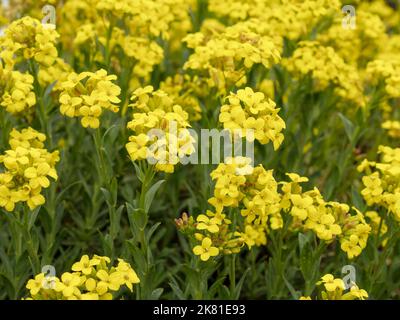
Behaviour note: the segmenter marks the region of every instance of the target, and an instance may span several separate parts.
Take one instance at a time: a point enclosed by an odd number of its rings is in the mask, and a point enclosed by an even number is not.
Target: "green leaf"
[[[293,298],[293,299],[298,300],[300,297],[300,295],[294,288],[286,278],[287,277],[283,276],[283,279],[287,287]]]
[[[300,251],[301,253],[303,249],[306,244],[307,244],[308,240],[308,239],[304,234],[300,233],[298,235],[298,239]]]
[[[342,121],[345,129],[346,134],[350,142],[353,142],[354,137],[354,133],[355,129],[354,124],[346,117],[341,113],[339,111],[338,115]]]
[[[234,299],[237,300],[240,298],[240,294],[244,283],[244,281],[247,275],[250,271],[251,270],[250,267],[246,269],[238,283],[236,285],[235,290],[235,294]]]
[[[162,294],[164,290],[163,288],[158,288],[156,289],[151,293],[150,300],[158,300]]]
[[[179,287],[178,283],[177,282],[173,276],[170,276],[170,281],[168,283],[171,288],[173,292],[178,298],[180,300],[186,300],[185,296],[183,292]]]
[[[28,230],[32,230],[31,229],[34,225],[36,221],[37,217],[41,207],[38,207],[36,208],[31,212],[29,214],[28,226]]]
[[[156,230],[161,224],[161,222],[157,222],[159,223],[156,223],[151,227],[147,233],[146,238],[147,238],[147,242],[149,243],[151,238]]]
[[[148,213],[152,202],[154,198],[156,193],[161,186],[165,181],[166,180],[161,180],[152,185],[152,186],[147,192],[145,196],[145,211],[146,215]]]

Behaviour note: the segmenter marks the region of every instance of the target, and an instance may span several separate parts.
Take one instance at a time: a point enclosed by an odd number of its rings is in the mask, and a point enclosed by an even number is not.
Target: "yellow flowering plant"
[[[0,5],[0,299],[65,300],[156,299],[251,299],[336,300],[399,299],[400,231],[400,6],[395,1],[375,0],[346,2],[321,0],[119,0],[10,0],[8,6]]]
[[[71,272],[66,272],[62,274],[60,278],[53,276],[47,276],[42,273],[38,274],[27,282],[26,287],[29,291],[30,295],[25,299],[40,300],[112,300],[125,285],[131,292],[134,285],[140,282],[136,273],[128,263],[122,259],[118,259],[118,264],[115,266],[110,266],[110,258],[94,255],[90,260],[88,255],[83,255],[80,260],[72,265]]]

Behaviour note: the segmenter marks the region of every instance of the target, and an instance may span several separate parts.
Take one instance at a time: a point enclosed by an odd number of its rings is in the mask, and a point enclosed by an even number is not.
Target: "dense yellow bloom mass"
[[[200,102],[198,96],[204,95],[204,92],[202,93],[201,83],[197,77],[192,78],[187,75],[183,76],[178,74],[173,77],[169,77],[164,81],[160,83],[160,89],[165,92],[174,99],[177,104],[182,106],[189,115],[189,121],[196,121],[202,118],[201,111]]]
[[[389,97],[398,98],[400,97],[400,59],[397,55],[397,57],[388,59],[378,59],[373,61],[369,63],[367,67],[367,71],[373,79],[372,82],[375,83],[380,79],[384,81],[385,86],[385,90]]]
[[[107,75],[106,71],[102,69],[94,73],[90,72],[84,72],[80,74],[71,73],[66,81],[61,84],[62,91],[59,98],[60,106],[60,112],[69,117],[80,117],[82,126],[84,127],[97,128],[100,126],[100,118],[105,109],[114,112],[118,112],[120,100],[118,97],[122,90],[111,81],[116,79],[117,77],[113,75]]]
[[[140,281],[136,273],[128,263],[122,259],[118,259],[118,264],[115,266],[110,266],[110,258],[95,255],[90,259],[88,255],[83,255],[79,262],[74,263],[72,267],[72,272],[64,272],[59,279],[55,276],[51,277],[47,277],[42,273],[37,275],[32,279],[27,282],[26,287],[30,293],[28,299],[39,300],[109,300],[113,299],[113,293],[120,291],[124,285],[131,291],[133,290],[133,285],[139,283]]]
[[[217,0],[209,0],[209,10],[220,17],[228,17],[230,21],[234,22],[248,20],[252,18],[256,18],[260,27],[267,28],[283,37],[291,39],[296,39],[311,32],[312,27],[319,23],[324,18],[328,18],[340,12],[340,1],[336,0],[305,0],[301,1],[273,0],[268,1],[260,0],[252,0],[244,2],[239,0],[227,0],[222,2]]]
[[[38,132],[30,128],[21,131],[13,130],[10,134],[10,138],[9,143],[12,149],[5,151],[4,155],[0,155],[0,163],[2,163],[5,169],[4,173],[0,173],[0,207],[4,208],[8,211],[13,211],[17,203],[21,202],[25,202],[31,210],[45,203],[45,199],[42,194],[42,190],[49,187],[50,183],[50,177],[56,180],[58,177],[55,168],[56,163],[60,160],[58,150],[51,153],[46,150],[43,143],[46,139],[45,135]]]
[[[40,21],[27,16],[13,22],[9,25],[5,31],[5,36],[0,38],[0,49],[1,47],[0,57],[5,63],[8,66],[12,66],[21,60],[28,59],[33,59],[38,63],[46,67],[50,66],[55,60],[58,54],[55,45],[56,41],[59,36],[57,32],[53,29],[44,27]]]
[[[296,298],[303,286],[306,297],[300,299],[348,300],[369,298],[366,291],[329,273],[351,263],[357,267],[357,282],[375,299],[399,297],[397,267],[400,236],[400,1],[389,0],[233,0],[10,0],[8,7],[0,0],[0,211],[4,211],[0,247],[0,298],[19,298],[29,292],[29,299],[99,299],[234,298]],[[52,263],[60,269],[80,252],[103,250],[108,257],[83,255],[68,271],[51,278],[39,272],[41,264]],[[188,239],[178,238],[170,223],[158,225],[158,220],[180,214],[175,226]],[[116,258],[119,252],[133,259],[140,277],[141,289],[131,293],[139,278],[128,262]],[[86,144],[94,132],[95,146]],[[354,28],[348,20],[355,9]],[[31,277],[24,289],[20,282]],[[165,267],[174,269],[171,275],[165,273]],[[223,148],[224,160],[218,159]]]
[[[32,76],[29,74],[22,73],[18,71],[12,71],[8,69],[4,69],[0,60],[0,106],[4,107],[6,111],[15,114],[22,115],[26,117],[32,113],[32,108],[36,102],[36,97],[33,91],[33,84],[34,80]]]
[[[356,214],[351,215],[349,205],[336,202],[326,202],[317,188],[309,191],[303,192],[300,183],[308,181],[307,178],[301,177],[296,174],[287,174],[293,182],[282,182],[282,190],[284,194],[282,198],[281,207],[292,215],[294,220],[292,224],[294,229],[313,230],[319,239],[330,242],[336,238],[340,241],[342,250],[347,253],[348,258],[351,259],[359,255],[366,246],[368,238],[371,228],[366,222],[362,213],[355,208],[353,208]]]
[[[181,158],[188,156],[195,151],[194,144],[194,140],[187,128],[189,128],[188,115],[180,105],[175,104],[173,99],[168,96],[164,91],[160,90],[155,91],[152,86],[137,89],[132,96],[133,119],[126,126],[135,133],[129,137],[129,142],[126,146],[128,153],[133,161],[146,159],[152,162],[157,170],[170,173],[174,171],[174,166],[178,164]]]
[[[274,179],[272,170],[267,171],[260,165],[253,168],[249,158],[237,157],[226,159],[225,163],[221,164],[211,173],[211,177],[215,182],[214,196],[208,200],[214,209],[198,216],[195,222],[188,223],[195,229],[195,237],[197,241],[203,241],[206,236],[221,254],[237,253],[245,243],[248,247],[266,245],[269,233],[283,228],[284,215],[290,214],[292,221],[289,228],[293,231],[313,231],[318,238],[329,243],[336,239],[340,240],[341,248],[347,255],[349,259],[359,256],[366,246],[371,229],[361,212],[353,207],[353,215],[348,205],[336,202],[329,202],[325,201],[317,188],[304,192],[300,184],[309,180],[294,173],[287,174],[291,182],[278,182]],[[227,214],[227,208],[240,208],[240,223],[237,218]],[[200,246],[193,253],[200,255]],[[232,220],[236,220],[236,224],[232,225]]]
[[[380,50],[382,46],[388,39],[388,37],[384,23],[380,17],[365,10],[357,8],[356,15],[356,21],[357,27],[354,29],[349,28],[347,29],[342,27],[342,21],[343,17],[338,17],[327,31],[318,35],[318,41],[327,46],[334,48],[336,53],[345,61],[355,66],[364,67],[366,61],[374,58]]]
[[[364,188],[361,192],[362,195],[369,206],[377,205],[387,209],[389,213],[393,214],[396,220],[400,221],[400,149],[386,146],[380,146],[378,151],[381,155],[381,159],[380,162],[372,162],[365,159],[363,161],[358,167],[359,172],[365,172],[362,181]]]
[[[317,41],[302,41],[291,57],[287,59],[284,63],[290,73],[299,78],[309,76],[314,82],[315,90],[324,90],[330,85],[334,86],[336,94],[343,99],[352,102],[358,106],[364,106],[365,104],[363,93],[362,81],[355,67],[351,65],[346,64],[342,58],[338,55],[332,47],[322,45]]]
[[[246,71],[250,70],[253,65],[259,64],[269,68],[280,60],[280,53],[272,37],[265,35],[260,35],[253,30],[248,26],[241,23],[228,27],[219,33],[208,36],[204,31],[188,35],[184,40],[187,43],[188,47],[193,49],[194,53],[190,55],[188,60],[185,64],[184,68],[196,71],[206,78],[210,87],[215,87],[220,93],[225,94],[233,86],[241,86],[247,82]]]
[[[278,113],[280,109],[276,108],[276,104],[270,99],[265,96],[262,92],[254,92],[251,88],[247,87],[236,92],[238,93],[231,93],[227,98],[228,104],[222,105],[219,117],[219,121],[223,123],[224,128],[233,132],[238,131],[239,136],[244,137],[249,140],[257,140],[264,144],[272,141],[275,151],[280,145],[285,137],[281,132],[285,127],[284,121],[279,117]],[[246,134],[251,130],[251,137]]]

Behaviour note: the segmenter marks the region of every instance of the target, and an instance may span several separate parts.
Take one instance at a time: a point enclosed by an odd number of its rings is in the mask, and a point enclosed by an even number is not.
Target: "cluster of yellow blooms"
[[[61,275],[60,279],[55,276],[46,276],[43,272],[28,281],[26,287],[30,291],[30,296],[26,299],[37,300],[113,300],[113,294],[119,292],[124,285],[131,291],[133,290],[133,285],[139,283],[140,281],[136,273],[129,264],[122,259],[118,259],[118,266],[110,266],[110,258],[103,256],[94,255],[90,260],[88,255],[83,255],[79,262],[74,263],[72,267],[72,272],[66,272]]]
[[[111,82],[117,78],[115,75],[107,75],[106,71],[102,69],[94,73],[90,72],[85,72],[78,74],[72,73],[68,76],[68,80],[61,84],[62,91],[59,98],[60,106],[60,112],[69,117],[81,117],[82,127],[98,128],[100,124],[100,117],[105,109],[114,112],[118,112],[119,108],[117,104],[120,103],[119,95],[121,90],[118,86]]]
[[[59,34],[53,29],[44,27],[40,21],[27,16],[13,22],[8,26],[3,37],[0,37],[0,49],[1,47],[0,57],[5,63],[8,66],[13,66],[22,59],[23,60],[33,59],[41,65],[46,66],[53,64],[58,54],[55,44]]]
[[[199,88],[202,84],[196,76],[192,78],[188,75],[182,75],[178,74],[173,77],[169,77],[164,81],[160,83],[160,89],[168,94],[177,104],[182,106],[189,115],[189,121],[196,121],[201,119],[202,115],[202,111],[198,97],[203,95],[201,88]]]
[[[246,137],[247,141],[257,139],[260,143],[265,144],[272,140],[275,151],[280,146],[284,138],[281,132],[285,127],[285,122],[279,117],[278,113],[280,109],[276,108],[275,102],[265,96],[262,92],[253,92],[252,88],[247,87],[236,92],[238,93],[232,93],[226,98],[230,103],[222,106],[219,117],[219,121],[223,124],[225,129],[238,133],[240,137]],[[247,136],[248,130],[251,130],[253,137]]]
[[[0,155],[0,162],[4,165],[5,171],[0,174],[0,206],[11,212],[14,210],[16,204],[20,202],[26,202],[28,206],[31,210],[45,203],[45,199],[41,193],[43,188],[48,188],[50,184],[49,177],[57,180],[57,174],[55,168],[56,163],[59,161],[59,152],[57,151],[50,153],[45,149],[43,143],[46,139],[45,135],[36,131],[32,127],[21,131],[13,130],[10,134],[9,142],[11,149],[6,151],[3,155]]]
[[[179,43],[191,26],[189,12],[189,7],[193,5],[193,1],[179,0],[146,0],[134,1],[124,0],[120,1],[102,0],[68,0],[60,9],[60,25],[61,41],[65,46],[85,49],[89,47],[96,60],[102,61],[101,53],[97,46],[99,44],[104,47],[110,52],[116,53],[122,51],[131,61],[131,66],[120,66],[120,60],[115,55],[111,55],[111,63],[117,68],[131,68],[134,76],[147,79],[155,66],[161,63],[164,55],[162,47],[157,40],[158,36],[167,39],[176,36],[175,43]]]
[[[12,114],[22,114],[27,117],[31,113],[32,109],[36,102],[36,97],[33,91],[33,84],[34,80],[31,75],[22,73],[18,71],[12,71],[8,69],[4,69],[0,61],[0,106],[4,107],[6,111]]]
[[[386,42],[388,37],[384,23],[378,15],[370,13],[366,10],[369,8],[362,9],[357,6],[356,19],[357,26],[355,29],[347,28],[343,28],[342,23],[343,16],[337,17],[334,22],[327,31],[318,35],[317,40],[324,45],[332,47],[339,56],[345,61],[355,66],[364,67],[365,62],[375,57],[376,53],[381,49],[382,44]]]
[[[47,67],[41,67],[38,74],[39,82],[42,87],[45,87],[55,82],[53,89],[53,91],[62,91],[62,83],[68,80],[68,77],[73,71],[72,67],[68,64],[61,58],[57,58],[52,65]]]
[[[194,139],[187,128],[191,126],[188,121],[188,113],[184,111],[180,105],[175,104],[174,100],[161,90],[156,90],[151,86],[135,90],[131,99],[134,102],[130,105],[133,109],[133,119],[127,124],[127,128],[135,132],[129,138],[129,142],[126,146],[128,153],[133,161],[146,159],[154,164],[156,170],[162,171],[170,173],[174,172],[174,166],[178,164],[181,158],[188,156],[195,152]]]
[[[272,174],[272,170],[266,171],[261,165],[254,168],[250,165],[250,158],[236,157],[234,158],[226,158],[225,163],[219,165],[211,174],[212,179],[216,181],[214,195],[208,202],[214,207],[214,212],[209,210],[204,214],[197,216],[196,221],[192,221],[187,225],[194,230],[194,238],[200,243],[193,248],[194,254],[199,255],[201,260],[206,261],[211,257],[220,254],[227,254],[238,253],[245,243],[248,247],[265,245],[267,241],[266,233],[269,228],[276,229],[282,226],[282,222],[279,213],[280,197],[277,190],[278,185]],[[233,217],[229,217],[224,213],[224,209],[241,207],[241,217],[240,221],[235,218],[232,224]]]
[[[308,34],[313,26],[317,25],[324,17],[327,18],[341,11],[340,1],[336,0],[314,0],[296,1],[274,0],[270,1],[260,0],[252,0],[244,2],[239,0],[228,0],[223,2],[216,0],[209,0],[209,10],[220,17],[227,17],[232,22],[256,19],[260,26],[264,25],[275,33],[283,37],[290,39],[297,39],[303,35]]]
[[[364,300],[368,298],[368,293],[364,289],[360,289],[355,283],[352,283],[349,291],[345,293],[346,289],[345,284],[343,280],[339,278],[334,278],[333,274],[325,274],[317,283],[321,288],[319,295],[316,299],[325,300]],[[312,300],[311,297],[301,297],[300,300]]]
[[[294,173],[289,173],[290,182],[278,182],[274,179],[272,170],[266,171],[261,165],[253,168],[248,157],[226,158],[226,163],[219,165],[211,174],[212,179],[216,180],[213,198],[209,198],[209,202],[215,209],[215,213],[210,211],[197,217],[196,222],[191,224],[196,230],[195,239],[201,241],[207,239],[205,243],[195,247],[194,253],[201,256],[202,260],[211,256],[204,255],[204,250],[215,247],[214,253],[221,253],[228,254],[240,251],[240,247],[246,244],[249,248],[266,244],[268,231],[283,228],[283,213],[289,213],[292,218],[290,228],[294,231],[313,231],[319,239],[329,243],[336,239],[340,241],[342,250],[347,253],[349,259],[359,256],[366,245],[371,228],[365,220],[364,215],[355,208],[352,209],[357,213],[352,215],[348,205],[336,202],[326,202],[317,188],[304,192],[300,184],[309,180]],[[226,207],[239,208],[242,221],[232,224],[233,217],[227,217],[223,212]],[[229,230],[230,226],[235,229]]]
[[[356,68],[351,65],[345,63],[343,59],[338,55],[332,47],[327,47],[322,45],[317,41],[302,41],[294,52],[292,56],[283,62],[289,72],[298,77],[306,77],[308,74],[314,82],[315,90],[324,90],[330,85],[334,86],[337,95],[347,101],[351,101],[358,106],[365,106],[362,83]]]
[[[383,80],[385,85],[385,90],[388,96],[392,98],[400,98],[400,58],[397,57],[392,59],[378,59],[373,61],[369,63],[367,67],[367,71],[370,76],[375,79],[375,84],[377,79]]]
[[[281,182],[283,195],[281,202],[281,207],[284,211],[289,212],[293,219],[291,227],[296,230],[311,230],[316,234],[318,238],[329,243],[337,237],[340,241],[342,250],[346,252],[349,259],[358,256],[366,246],[368,238],[371,228],[366,222],[362,213],[355,208],[352,208],[357,214],[351,215],[349,205],[331,201],[327,202],[325,201],[317,188],[309,191],[303,192],[300,183],[309,181],[307,178],[292,173],[288,175],[292,182]]]
[[[374,162],[364,159],[357,169],[361,172],[365,172],[365,176],[363,176],[362,181],[364,188],[361,192],[368,206],[372,206],[377,205],[387,209],[389,213],[393,214],[396,220],[400,221],[400,148],[391,148],[387,146],[380,146],[377,152],[381,154],[381,162]]]
[[[246,71],[249,71],[253,65],[260,64],[267,68],[269,68],[280,60],[280,53],[272,37],[265,35],[260,35],[243,23],[224,28],[219,32],[214,31],[214,34],[207,34],[206,30],[186,36],[184,40],[189,48],[193,49],[194,53],[190,55],[188,61],[184,64],[184,69],[194,70],[207,79],[209,87],[216,87],[220,93],[225,94],[233,86],[239,87],[247,82]]]

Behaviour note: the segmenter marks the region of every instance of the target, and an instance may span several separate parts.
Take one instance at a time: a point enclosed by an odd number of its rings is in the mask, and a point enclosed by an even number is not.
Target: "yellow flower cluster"
[[[233,132],[237,131],[240,137],[246,137],[247,141],[257,139],[260,143],[265,144],[272,140],[275,151],[280,146],[284,138],[281,132],[285,127],[285,122],[279,117],[278,113],[280,109],[276,107],[275,102],[268,98],[261,92],[254,92],[251,88],[247,87],[236,92],[238,93],[232,93],[226,98],[230,103],[222,106],[220,111],[219,120],[224,126],[224,128]],[[251,131],[251,136],[246,135]]]
[[[4,69],[0,61],[0,106],[4,107],[6,111],[12,114],[17,114],[27,116],[31,113],[32,109],[36,102],[36,97],[33,91],[33,84],[34,80],[32,76],[28,74],[21,73],[18,71],[12,71],[8,69]]]
[[[386,42],[388,37],[384,23],[377,15],[358,8],[357,7],[356,18],[356,29],[347,28],[343,28],[342,23],[343,16],[341,16],[336,19],[327,31],[318,35],[317,39],[324,45],[334,48],[336,53],[345,61],[356,66],[364,66],[365,62],[375,57],[381,48],[382,44]]]
[[[252,0],[244,2],[239,0],[227,0],[223,2],[216,0],[209,0],[209,10],[214,13],[219,17],[228,17],[230,21],[235,22],[257,18],[259,25],[265,25],[275,33],[290,39],[296,39],[310,32],[312,27],[316,25],[322,18],[326,18],[340,11],[340,1],[336,0],[316,0],[294,1],[288,1],[272,0],[268,1],[262,0]]]
[[[229,17],[230,20],[234,22],[245,20],[249,18],[256,17],[263,11],[267,10],[267,1],[259,0],[250,0],[245,2],[237,0],[228,0],[223,2],[216,0],[210,0],[209,3],[208,9],[219,17]]]
[[[261,11],[259,19],[267,22],[272,30],[282,36],[294,40],[310,33],[313,27],[319,24],[324,19],[328,19],[336,14],[340,11],[341,5],[339,0],[315,0],[293,1],[284,0],[275,5],[272,5],[270,10]]]
[[[261,35],[252,30],[244,24],[239,23],[226,28],[220,32],[209,35],[204,31],[187,35],[184,40],[189,48],[194,50],[185,64],[184,69],[194,70],[207,79],[209,87],[216,87],[220,93],[225,94],[233,86],[241,86],[247,82],[246,71],[249,71],[253,65],[262,64],[265,68],[269,68],[280,60],[280,53],[272,37],[265,35]]]
[[[58,55],[57,50],[55,45],[56,41],[59,36],[57,32],[53,29],[44,27],[39,20],[27,16],[13,22],[6,28],[4,37],[0,37],[0,49],[1,47],[0,57],[5,63],[8,66],[13,66],[21,60],[33,59],[39,64],[47,67],[53,64]]]
[[[38,77],[41,86],[45,87],[55,82],[53,89],[55,91],[62,91],[62,83],[68,80],[68,77],[73,71],[72,67],[68,64],[61,58],[57,58],[51,66],[47,67],[42,67],[39,71]]]
[[[363,289],[361,289],[353,282],[349,289],[345,294],[346,288],[343,280],[339,278],[334,278],[333,274],[325,274],[317,284],[321,287],[319,295],[316,299],[327,300],[364,300],[368,298],[368,293]],[[311,297],[301,297],[300,300],[312,300]]]
[[[164,81],[160,83],[160,89],[165,92],[171,97],[172,97],[177,104],[182,106],[189,115],[189,121],[195,121],[200,120],[202,116],[201,114],[202,112],[198,96],[199,96],[198,91],[200,91],[197,85],[202,85],[196,76],[192,78],[188,75],[182,75],[178,74],[173,77],[169,77]]]
[[[365,98],[363,95],[363,88],[361,79],[356,68],[350,65],[345,63],[343,59],[338,55],[332,47],[323,46],[317,41],[302,41],[291,57],[282,62],[286,66],[287,70],[296,77],[301,78],[308,76],[314,81],[313,85],[317,91],[326,89],[329,85],[333,85],[337,95],[346,101],[352,102],[358,106],[365,106]]]
[[[359,256],[367,244],[368,238],[372,230],[371,226],[367,223],[364,216],[360,211],[355,208],[352,209],[357,213],[354,215],[350,215],[347,211],[341,212],[339,218],[339,222],[342,227],[342,233],[340,236],[341,249],[346,252],[349,259]]]
[[[374,162],[364,159],[357,169],[361,172],[365,172],[365,174],[362,178],[362,181],[364,188],[361,192],[368,206],[372,206],[377,205],[387,209],[389,213],[393,214],[396,220],[400,221],[400,148],[391,148],[387,146],[379,146],[378,153],[381,154],[381,158],[380,162]]]
[[[355,208],[352,208],[357,214],[351,215],[349,205],[331,201],[327,202],[325,201],[317,188],[309,191],[303,192],[300,183],[309,181],[307,178],[292,173],[288,175],[292,182],[281,182],[283,194],[281,204],[281,208],[293,217],[292,228],[305,231],[311,230],[316,234],[319,239],[330,242],[338,238],[341,244],[341,249],[346,252],[349,260],[359,255],[366,246],[371,227],[366,222],[362,213]]]
[[[281,182],[283,195],[281,204],[282,210],[289,212],[293,219],[293,227],[301,227],[307,230],[311,230],[315,232],[318,238],[327,241],[331,241],[342,232],[340,225],[336,222],[334,210],[336,203],[327,204],[317,188],[309,191],[303,192],[302,188],[300,184],[309,180],[294,173],[289,173],[288,176],[291,180],[291,182]]]
[[[372,84],[376,84],[376,80],[380,80],[384,81],[385,91],[388,96],[392,98],[400,98],[400,59],[398,56],[395,58],[379,59],[369,62],[367,68],[367,72],[372,80]]]
[[[316,187],[309,191],[303,192],[301,184],[309,180],[294,173],[288,173],[291,182],[278,182],[274,179],[272,170],[267,171],[260,165],[254,168],[250,165],[250,158],[237,157],[226,159],[225,163],[221,164],[211,173],[211,177],[215,182],[214,196],[207,201],[216,209],[198,216],[193,226],[195,230],[195,239],[202,242],[207,239],[205,243],[199,244],[194,251],[195,255],[200,255],[202,260],[207,259],[214,254],[208,255],[208,249],[214,247],[219,250],[212,250],[215,255],[219,253],[227,254],[239,252],[244,243],[250,248],[254,245],[258,246],[267,244],[268,231],[280,229],[283,227],[283,214],[289,213],[292,218],[290,228],[294,231],[313,231],[318,238],[329,243],[336,239],[340,241],[342,250],[346,253],[349,259],[359,256],[366,245],[371,228],[365,220],[363,214],[353,207],[356,214],[352,215],[348,205],[336,202],[326,202]],[[235,225],[231,224],[234,218],[223,213],[225,208],[239,208],[241,220],[235,219]]]
[[[4,173],[0,173],[0,207],[4,208],[8,211],[13,211],[17,203],[25,201],[31,210],[45,203],[45,198],[41,193],[44,188],[48,188],[50,184],[49,176],[57,181],[57,174],[55,168],[56,163],[59,161],[59,152],[57,151],[50,153],[45,149],[43,143],[46,139],[45,135],[38,132],[31,128],[20,131],[14,130],[10,133],[9,142],[11,149],[6,151],[3,155],[0,155],[0,163],[2,163],[5,169]]]
[[[59,98],[60,106],[60,112],[69,117],[81,117],[81,123],[83,127],[98,128],[100,125],[100,117],[105,109],[114,112],[118,112],[119,108],[117,104],[121,102],[118,97],[121,91],[121,89],[111,81],[118,78],[114,75],[107,75],[106,71],[102,69],[94,73],[90,72],[84,72],[79,74],[73,73],[70,74],[67,81],[61,83],[62,91]]]
[[[386,130],[387,130],[387,134],[391,137],[396,138],[400,138],[400,121],[391,121],[389,120],[382,123],[382,128]]]
[[[397,26],[400,18],[400,12],[393,6],[388,2],[384,0],[375,0],[368,2],[360,1],[357,5],[357,19],[359,19],[358,16],[359,12],[368,12],[373,14],[379,17],[384,23],[388,29]]]
[[[133,290],[133,285],[139,283],[140,281],[136,273],[129,264],[122,259],[118,259],[118,266],[110,266],[110,258],[103,256],[94,255],[90,260],[88,255],[83,255],[79,262],[74,263],[72,267],[72,272],[66,272],[61,275],[60,279],[55,276],[51,277],[47,277],[42,273],[37,275],[28,281],[26,287],[30,293],[28,299],[39,300],[113,300],[113,293],[120,291],[124,285],[131,291]]]
[[[120,60],[114,55],[110,56],[112,64],[118,68],[132,68],[133,76],[147,79],[155,66],[161,63],[164,55],[162,47],[156,39],[161,37],[165,40],[173,37],[175,42],[180,45],[180,41],[191,27],[189,9],[193,1],[179,0],[146,0],[134,1],[124,0],[120,1],[104,0],[69,0],[60,8],[62,20],[59,24],[62,36],[61,41],[65,46],[79,48],[81,52],[89,48],[97,61],[102,61],[102,56],[98,47],[98,43],[112,53],[118,53],[122,50],[125,55],[130,58],[130,66],[120,66]],[[83,60],[83,54],[79,54]]]
[[[129,137],[129,142],[126,146],[128,153],[133,161],[146,159],[155,165],[155,169],[161,171],[169,173],[174,172],[174,166],[178,164],[180,159],[190,155],[195,151],[194,140],[187,128],[189,128],[188,115],[180,105],[175,104],[174,100],[161,90],[156,90],[151,86],[136,89],[130,99],[134,102],[130,105],[133,109],[133,119],[127,124],[127,128],[135,133]]]
[[[250,158],[237,157],[225,159],[225,163],[220,164],[211,174],[211,178],[216,181],[213,197],[208,200],[213,207],[215,212],[209,211],[198,216],[194,225],[195,231],[195,239],[202,243],[194,247],[193,252],[204,261],[208,260],[210,256],[215,256],[221,253],[226,254],[237,253],[245,243],[248,247],[265,245],[267,241],[266,233],[269,228],[276,229],[282,226],[282,222],[279,213],[280,196],[277,191],[278,185],[272,174],[272,170],[266,171],[261,165],[254,168],[250,165]],[[241,207],[241,220],[232,225],[231,217],[227,217],[223,212],[225,208],[236,208]]]

